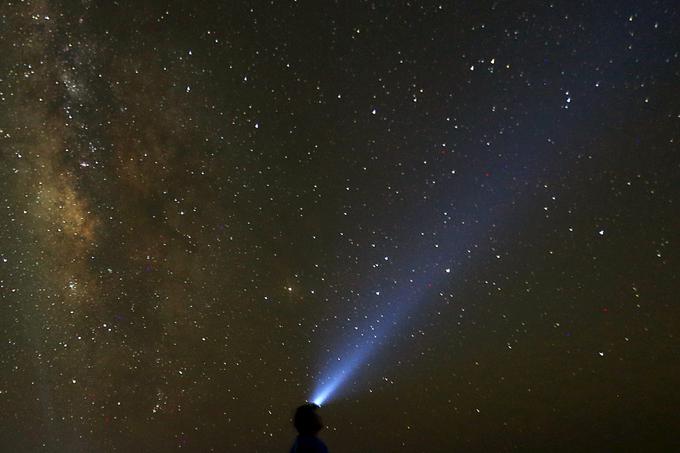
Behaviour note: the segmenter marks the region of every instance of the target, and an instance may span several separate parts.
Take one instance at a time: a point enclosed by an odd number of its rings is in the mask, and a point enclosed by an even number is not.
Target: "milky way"
[[[7,451],[286,451],[295,434],[290,424],[291,411],[329,383],[337,382],[321,412],[328,427],[321,434],[332,451],[672,451],[675,414],[680,403],[677,326],[680,321],[678,251],[680,177],[679,14],[676,2],[455,2],[451,3],[309,2],[70,2],[39,0],[7,3],[0,8],[0,328],[0,405],[4,414],[0,442]]]

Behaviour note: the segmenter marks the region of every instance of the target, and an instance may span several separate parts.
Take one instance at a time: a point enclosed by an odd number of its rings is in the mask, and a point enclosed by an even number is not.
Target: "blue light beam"
[[[366,318],[360,327],[356,326],[352,328],[350,334],[352,341],[339,341],[346,346],[337,348],[340,353],[336,354],[333,360],[325,366],[320,379],[309,401],[321,406],[330,400],[332,396],[358,372],[362,365],[369,364],[371,359],[379,349],[388,340],[392,337],[392,331],[402,323],[424,297],[426,293],[431,292],[435,286],[431,283],[434,272],[446,273],[447,268],[437,265],[438,270],[432,269],[433,265],[425,265],[416,267],[409,271],[402,285],[396,285],[387,291],[391,294],[371,296],[376,298],[385,297],[388,301],[378,305],[378,313]],[[426,269],[417,273],[414,269]]]
[[[610,116],[610,100],[586,79],[572,81],[584,102],[566,109],[558,109],[540,92],[528,92],[521,102],[523,106],[533,105],[533,114],[528,116],[522,128],[498,138],[494,146],[504,151],[495,156],[482,154],[480,150],[469,150],[468,167],[455,179],[440,179],[429,194],[427,206],[417,207],[411,215],[413,231],[428,231],[440,239],[437,250],[433,251],[417,234],[409,251],[396,263],[392,288],[381,288],[382,297],[374,304],[365,296],[372,291],[365,291],[361,297],[361,307],[369,307],[361,326],[350,327],[331,349],[334,353],[324,365],[310,400],[321,406],[339,394],[341,387],[345,386],[371,358],[425,297],[425,293],[440,285],[451,285],[451,277],[459,278],[472,267],[472,251],[488,250],[499,222],[506,231],[513,228],[515,222],[526,225],[527,201],[536,187],[548,187],[546,182],[565,179],[566,168],[571,162],[579,162],[584,149],[592,145],[588,137],[600,134],[601,124],[591,119]],[[626,62],[630,59],[613,34],[598,36],[599,45],[584,49],[583,58],[603,59]],[[617,68],[611,68],[606,79],[613,85],[625,79],[624,64]],[[617,100],[617,109],[624,111],[636,101],[632,98],[624,103]],[[452,220],[442,226],[440,214],[449,211]],[[650,35],[650,49],[658,44],[658,36]],[[399,218],[403,221],[405,212],[399,212]],[[597,26],[592,29],[604,29],[608,27]]]

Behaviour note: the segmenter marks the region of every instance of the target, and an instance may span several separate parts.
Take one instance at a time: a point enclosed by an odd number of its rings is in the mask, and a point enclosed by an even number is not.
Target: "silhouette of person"
[[[307,403],[297,408],[294,416],[293,423],[298,433],[298,435],[289,453],[329,453],[326,445],[317,436],[318,432],[324,427],[320,417],[316,411],[320,407],[312,403]]]

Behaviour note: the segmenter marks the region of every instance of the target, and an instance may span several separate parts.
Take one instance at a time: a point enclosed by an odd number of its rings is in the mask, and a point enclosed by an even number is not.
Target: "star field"
[[[320,410],[327,427],[320,434],[332,452],[569,451],[671,451],[677,448],[679,282],[680,110],[680,10],[674,1],[532,2],[311,2],[63,1],[9,1],[0,7],[0,405],[3,415],[0,438],[3,451],[85,452],[102,451],[287,451],[295,434],[290,422],[293,409],[342,372],[349,370]]]

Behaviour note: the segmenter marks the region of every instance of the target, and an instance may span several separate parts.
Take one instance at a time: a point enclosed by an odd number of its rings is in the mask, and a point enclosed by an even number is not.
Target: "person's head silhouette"
[[[293,424],[296,429],[299,433],[290,451],[292,453],[329,453],[326,445],[317,436],[318,432],[323,428],[323,424],[317,410],[319,406],[312,403],[307,403],[297,408],[294,415]]]
[[[306,403],[306,404],[299,406],[295,412],[293,423],[296,429],[300,435],[309,435],[314,436],[323,428],[323,424],[319,415],[316,411],[319,407],[319,406],[313,403]]]

